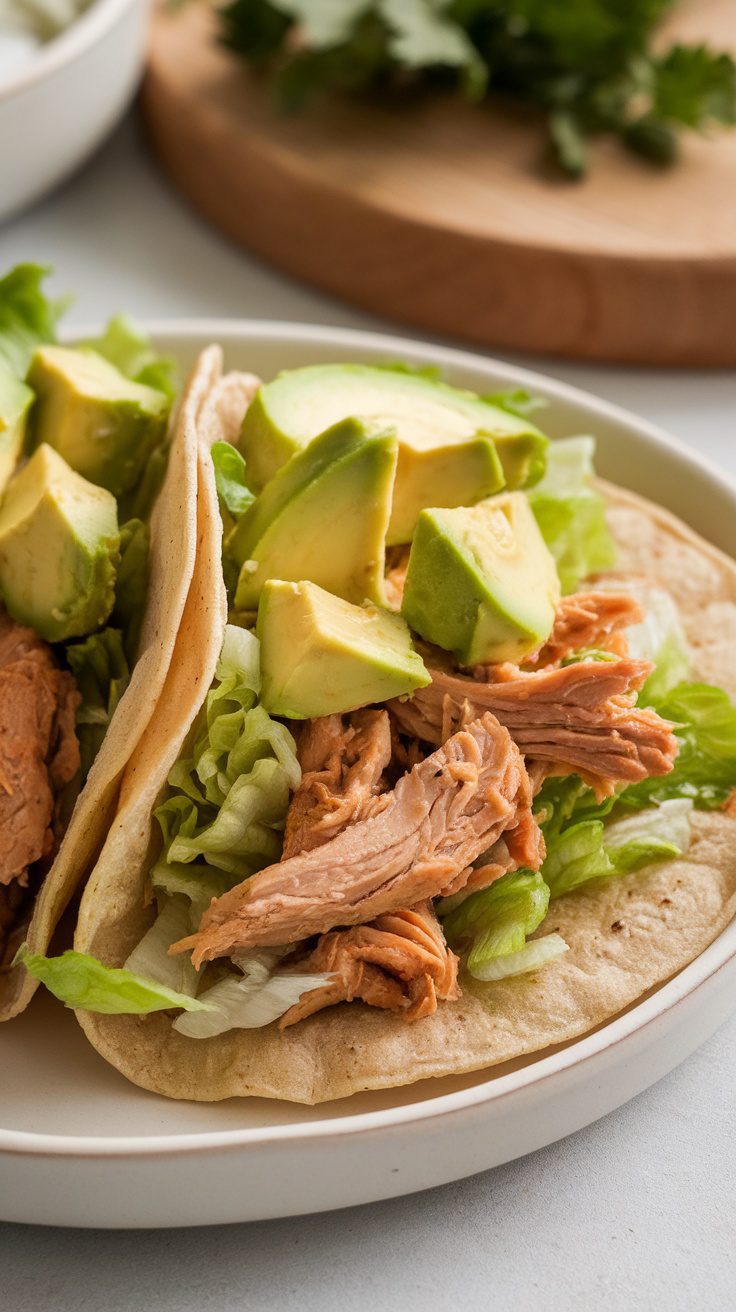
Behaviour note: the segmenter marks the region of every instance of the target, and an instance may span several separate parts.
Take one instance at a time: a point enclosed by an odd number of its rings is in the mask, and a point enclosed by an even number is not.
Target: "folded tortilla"
[[[117,708],[73,810],[59,851],[38,892],[24,937],[30,953],[45,953],[62,914],[97,855],[113,817],[124,773],[161,698],[195,565],[196,538],[197,443],[201,409],[216,386],[221,373],[221,351],[211,346],[196,361],[174,419],[167,473],[151,519],[148,592],[137,658],[128,687]],[[0,1020],[10,1019],[26,1008],[39,982],[20,965],[0,973]]]
[[[399,1016],[355,1003],[330,1008],[281,1033],[275,1023],[263,1029],[233,1030],[214,1038],[193,1041],[175,1032],[168,1015],[114,1016],[78,1012],[78,1019],[94,1047],[133,1083],[173,1098],[209,1101],[247,1094],[312,1104],[352,1094],[487,1068],[575,1039],[610,1019],[683,968],[711,943],[736,913],[736,824],[724,813],[695,813],[688,855],[557,899],[539,933],[560,932],[571,950],[540,972],[483,984],[464,977],[462,998],[441,1004],[432,1017],[408,1025]],[[223,417],[224,398],[237,396],[237,377],[225,380],[204,410],[199,461],[198,556],[174,657],[155,718],[125,776],[124,798],[82,902],[74,947],[113,966],[121,965],[150,925],[154,912],[143,903],[154,842],[152,813],[214,676],[226,621],[226,599],[221,567],[221,524],[208,449],[215,437],[228,436],[229,419]],[[630,493],[601,482],[619,555],[616,573],[645,576],[667,589],[678,605],[693,655],[693,677],[715,682],[736,695],[736,671],[731,656],[736,640],[736,565],[667,512]]]

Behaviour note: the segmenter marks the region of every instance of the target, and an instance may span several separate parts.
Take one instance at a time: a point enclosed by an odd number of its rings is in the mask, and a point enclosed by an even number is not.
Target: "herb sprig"
[[[613,134],[629,149],[658,166],[676,161],[681,130],[736,125],[736,64],[730,54],[701,44],[660,46],[655,42],[656,28],[675,0],[481,0],[232,0],[220,12],[222,42],[272,79],[281,104],[293,110],[321,91],[356,93],[417,85],[451,85],[467,98],[479,102],[495,91],[535,106],[546,116],[548,144],[560,168],[573,178],[584,176],[588,163],[588,139],[601,134]]]

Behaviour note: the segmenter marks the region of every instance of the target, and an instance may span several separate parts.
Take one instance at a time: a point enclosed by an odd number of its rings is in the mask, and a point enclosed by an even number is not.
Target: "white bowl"
[[[90,8],[67,30],[40,50],[21,72],[0,84],[0,170],[3,179],[0,191],[0,218],[5,218],[42,195],[80,165],[117,123],[133,96],[142,71],[149,0],[94,0]]]
[[[209,1105],[169,1101],[130,1085],[90,1048],[72,1016],[40,994],[23,1017],[0,1028],[0,1217],[5,1220],[88,1227],[186,1226],[267,1218],[330,1209],[409,1193],[478,1172],[548,1144],[606,1114],[668,1072],[708,1038],[736,1006],[736,921],[688,967],[625,1013],[577,1041],[486,1072],[421,1083],[310,1108],[252,1098]],[[543,376],[463,352],[366,333],[274,323],[184,321],[151,326],[158,344],[188,365],[205,342],[220,341],[228,364],[271,376],[281,368],[333,360],[405,361],[441,364],[450,381],[484,392],[523,386],[549,400],[543,423],[555,435],[593,431],[599,440],[599,472],[664,504],[725,550],[736,556],[736,489],[720,472],[649,424],[612,405]]]

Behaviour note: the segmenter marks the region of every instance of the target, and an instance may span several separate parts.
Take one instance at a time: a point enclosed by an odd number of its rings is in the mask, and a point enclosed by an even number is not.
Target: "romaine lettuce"
[[[169,956],[168,951],[169,947],[197,927],[192,923],[191,903],[183,896],[163,897],[159,912],[154,922],[124,963],[124,968],[137,976],[152,980],[178,993],[194,996],[197,992],[199,977],[187,954]]]
[[[255,500],[255,496],[248,486],[246,480],[246,468],[244,459],[240,452],[228,442],[220,441],[213,444],[211,450],[211,456],[214,468],[216,487],[221,507],[235,520],[241,516]]]
[[[494,959],[518,953],[524,948],[527,938],[541,923],[547,913],[550,893],[542,874],[521,870],[503,876],[486,889],[473,893],[443,918],[444,932],[451,946],[467,949],[467,968],[470,974],[479,978],[486,977],[479,973]],[[442,903],[438,909],[442,916]]]
[[[51,270],[47,267],[29,263],[16,265],[0,282],[0,366],[16,378],[24,380],[32,357],[38,345],[55,341],[58,320],[68,304],[67,300],[52,302],[44,294],[41,284]]]
[[[668,592],[643,580],[626,579],[624,587],[639,602],[644,612],[643,621],[626,629],[626,636],[629,654],[633,657],[650,661],[656,666],[638,696],[638,705],[651,705],[689,676],[691,662],[690,654],[676,604]],[[618,583],[612,582],[611,587],[619,587]]]
[[[648,702],[664,718],[674,723],[679,749],[672,771],[664,776],[647,779],[624,790],[619,799],[623,806],[642,808],[672,798],[690,798],[697,809],[716,809],[722,806],[736,787],[736,707],[721,688],[701,683],[682,683],[661,696]]]
[[[66,951],[56,958],[29,953],[23,944],[14,958],[14,964],[23,964],[30,974],[41,981],[50,992],[67,1006],[105,1014],[143,1014],[176,1008],[194,1012],[207,1010],[209,1005],[185,994],[175,991],[153,980],[141,977],[124,968],[107,967],[91,956],[71,950]]]
[[[594,439],[589,436],[553,441],[548,448],[546,472],[540,482],[528,492],[529,501],[545,541],[555,560],[563,593],[573,592],[585,576],[611,567],[615,559],[615,546],[606,522],[604,499],[589,485],[593,471]]]
[[[120,556],[115,587],[115,601],[110,621],[123,631],[126,655],[132,664],[136,654],[148,591],[150,536],[149,526],[137,518],[127,520],[120,528]]]
[[[119,629],[108,627],[82,641],[66,645],[66,657],[82,699],[77,711],[76,720],[81,759],[82,778],[85,779],[100,748],[115,710],[129,683],[130,671],[123,643],[123,635]]]
[[[301,777],[294,741],[288,730],[255,704],[260,683],[258,638],[248,631],[228,625],[216,675],[216,681],[207,697],[190,755],[180,760],[170,772],[171,795],[156,811],[163,835],[165,862],[183,865],[202,858],[208,867],[227,873],[233,884],[278,858],[290,791],[297,787]]]
[[[528,942],[519,951],[488,959],[484,963],[477,965],[471,972],[474,978],[484,982],[491,982],[537,970],[564,955],[569,950],[568,943],[556,932]]]
[[[134,319],[124,313],[110,319],[100,337],[80,344],[94,350],[105,358],[126,376],[132,380],[157,389],[173,400],[178,390],[178,367],[175,358],[159,354],[154,348],[147,333]]]
[[[195,1023],[186,1023],[184,1017],[178,1017],[174,1024],[175,1029],[191,1038],[212,1037],[232,1028],[260,1028],[279,1018],[306,992],[319,988],[330,982],[330,976],[326,974],[274,972],[288,948],[266,948],[235,954],[233,961],[243,973],[243,978],[230,975],[206,990],[201,996],[211,1010],[197,1018]]]
[[[683,854],[689,846],[691,802],[680,800],[673,800],[643,811],[637,816],[606,824],[600,819],[584,819],[570,825],[554,836],[548,836],[543,827],[548,851],[541,870],[554,898],[570,892],[591,880],[629,873],[655,861],[671,859]]]

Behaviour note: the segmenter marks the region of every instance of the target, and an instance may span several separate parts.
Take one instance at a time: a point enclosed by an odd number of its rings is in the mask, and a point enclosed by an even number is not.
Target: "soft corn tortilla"
[[[205,1041],[179,1036],[165,1013],[142,1017],[77,1014],[95,1048],[134,1083],[170,1097],[206,1102],[247,1094],[312,1104],[356,1093],[485,1068],[579,1037],[614,1016],[688,964],[720,933],[736,912],[736,823],[724,814],[695,814],[691,849],[686,856],[557,900],[540,932],[560,931],[571,950],[541,972],[485,985],[465,980],[460,1001],[440,1004],[435,1016],[409,1025],[393,1014],[355,1003],[328,1009],[281,1034],[275,1024],[265,1029],[232,1031]],[[151,843],[151,810],[214,672],[225,619],[220,562],[220,524],[208,460],[200,461],[200,552],[180,640],[159,714],[166,703],[166,732],[172,734],[164,752],[156,750],[164,730],[141,748],[148,751],[142,785],[118,816],[83,902],[75,946],[120,966],[151,921],[143,906]],[[610,521],[620,549],[617,572],[648,576],[668,589],[679,605],[695,659],[694,676],[712,680],[736,694],[736,671],[729,658],[736,636],[736,565],[664,510],[610,485],[602,485],[610,507]],[[177,703],[196,681],[196,695]]]
[[[220,349],[214,346],[201,354],[191,374],[174,420],[167,473],[151,519],[149,586],[137,660],[128,687],[115,712],[103,742],[75,806],[59,852],[38,893],[25,938],[30,952],[45,954],[58,921],[97,854],[111,822],[123,773],[150,721],[163,690],[194,569],[197,548],[196,537],[197,451],[201,411],[221,375],[222,361]],[[10,1019],[25,1009],[39,983],[21,965],[0,974],[0,1020]]]

